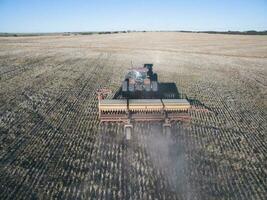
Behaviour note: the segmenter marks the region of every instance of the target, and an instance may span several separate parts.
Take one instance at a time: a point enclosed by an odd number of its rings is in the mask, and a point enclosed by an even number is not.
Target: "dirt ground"
[[[254,36],[187,33],[151,33],[147,32],[103,35],[74,36],[8,37],[0,37],[0,199],[187,199],[265,199],[267,184],[266,153],[267,107],[266,103],[267,75],[267,36]],[[144,63],[154,63],[154,69],[162,82],[175,82],[180,92],[189,99],[192,105],[200,109],[189,111],[192,118],[191,124],[176,123],[172,125],[172,139],[164,138],[160,132],[161,124],[135,124],[134,139],[128,147],[121,142],[123,124],[99,124],[97,107],[98,103],[95,93],[98,88],[107,87],[116,92],[127,70],[131,65],[140,66]],[[209,111],[204,113],[203,108]]]

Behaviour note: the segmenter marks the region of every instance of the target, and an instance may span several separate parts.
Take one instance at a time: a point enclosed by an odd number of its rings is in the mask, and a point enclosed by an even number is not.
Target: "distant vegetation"
[[[46,36],[59,35],[63,35],[66,33],[0,33],[0,37],[20,37],[35,36]]]
[[[0,37],[17,37],[34,36],[51,36],[60,35],[64,36],[77,35],[85,35],[102,34],[116,34],[120,33],[137,32],[135,31],[107,31],[105,32],[67,32],[49,33],[0,33]]]
[[[260,31],[251,30],[247,31],[177,31],[180,32],[195,33],[201,33],[216,34],[226,34],[241,35],[267,35],[267,30],[263,31]]]
[[[35,36],[51,36],[60,35],[64,36],[77,35],[84,35],[103,34],[116,34],[121,33],[140,32],[148,32],[144,30],[145,31],[126,30],[128,31],[113,31],[93,32],[68,32],[48,33],[0,33],[0,37],[16,37]],[[245,31],[187,31],[182,30],[178,31],[154,31],[157,32],[174,32],[193,33],[199,33],[218,34],[223,34],[242,35],[267,35],[267,30],[263,31],[257,31],[253,30]],[[155,32],[153,31],[147,31],[150,32]]]

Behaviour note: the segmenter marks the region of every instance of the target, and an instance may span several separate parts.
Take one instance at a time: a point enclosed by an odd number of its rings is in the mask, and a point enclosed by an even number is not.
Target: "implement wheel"
[[[170,138],[171,136],[171,125],[172,124],[167,123],[163,124],[163,133],[166,137]]]
[[[132,137],[132,133],[133,125],[131,124],[125,124],[124,127],[124,137],[125,141],[130,141]]]

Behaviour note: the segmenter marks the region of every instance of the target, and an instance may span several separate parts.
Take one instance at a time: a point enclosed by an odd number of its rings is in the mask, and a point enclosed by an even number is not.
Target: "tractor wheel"
[[[128,82],[130,81],[126,80],[124,82],[123,80],[122,87],[122,92],[128,92],[128,87],[129,83]]]
[[[131,140],[132,134],[132,128],[130,127],[125,127],[124,134],[125,140],[127,141]]]
[[[158,92],[158,82],[154,81],[152,81],[151,85],[152,83],[152,91],[154,92]]]
[[[153,81],[154,81],[158,82],[158,77],[157,73],[154,73],[153,76]]]

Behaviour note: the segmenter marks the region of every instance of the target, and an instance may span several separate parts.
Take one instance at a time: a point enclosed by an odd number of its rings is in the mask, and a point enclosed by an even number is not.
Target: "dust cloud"
[[[189,182],[188,178],[186,174],[187,168],[188,167],[186,157],[186,146],[178,139],[173,136],[167,136],[162,133],[162,129],[158,127],[153,127],[141,138],[137,141],[145,148],[154,168],[158,171],[164,175],[164,177],[168,183],[169,191],[177,193],[177,195],[189,200],[194,199],[195,192]],[[180,132],[181,135],[182,128],[178,130],[174,130]],[[172,129],[172,134],[174,131]]]

